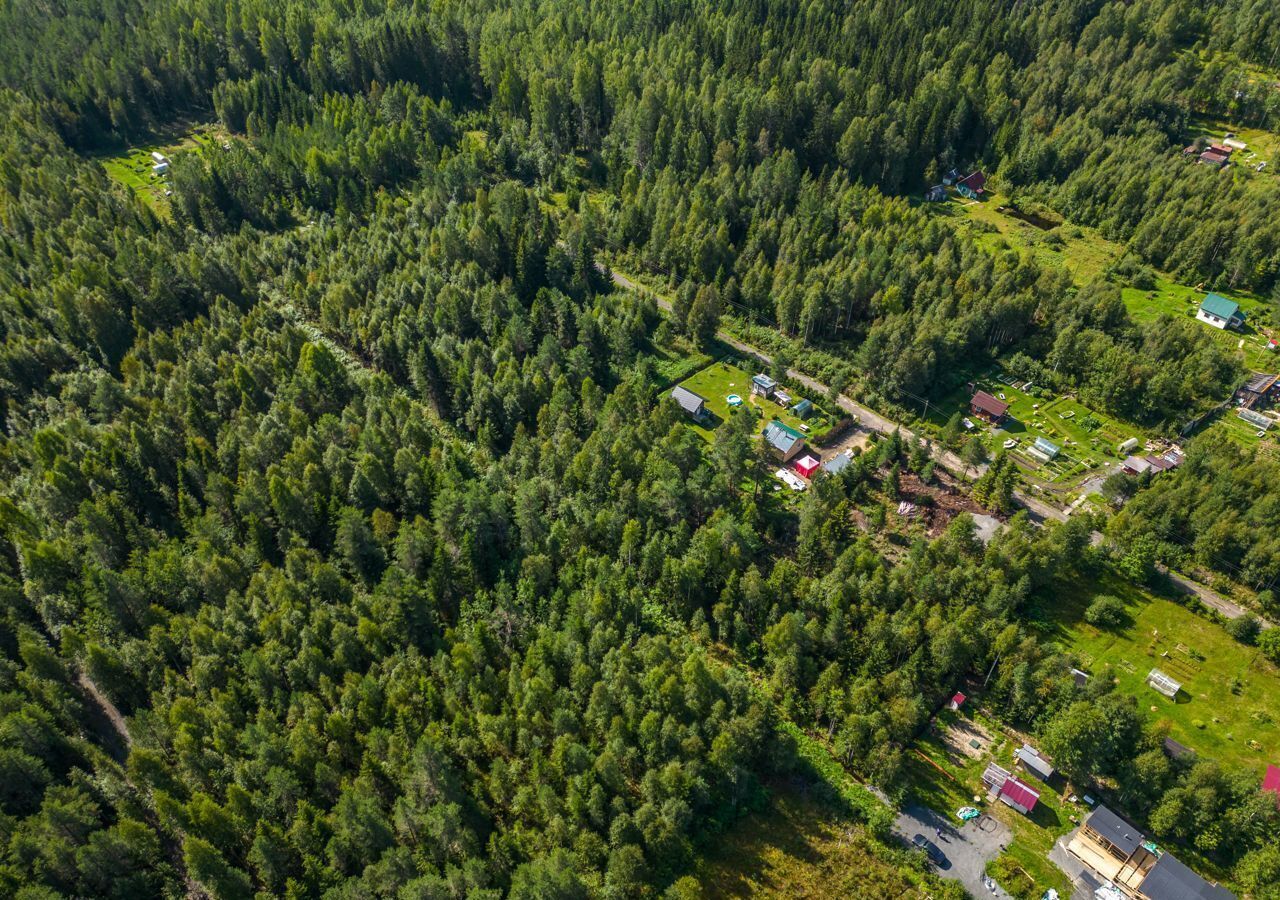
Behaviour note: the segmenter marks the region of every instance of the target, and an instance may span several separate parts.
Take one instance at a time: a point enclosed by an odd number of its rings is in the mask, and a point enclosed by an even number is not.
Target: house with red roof
[[[1036,806],[1039,798],[1039,793],[1021,780],[1011,775],[1005,781],[998,792],[998,798],[1007,805],[1026,815]]]
[[[998,426],[1004,423],[1008,413],[1009,404],[999,400],[987,392],[978,390],[973,395],[970,402],[970,410],[972,414]]]
[[[984,189],[987,179],[984,173],[980,170],[972,173],[956,182],[957,192],[968,199],[976,200],[984,193]]]

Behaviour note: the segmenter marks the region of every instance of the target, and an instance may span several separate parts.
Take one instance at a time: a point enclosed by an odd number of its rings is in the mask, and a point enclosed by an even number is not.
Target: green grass
[[[1267,337],[1262,329],[1269,328],[1275,316],[1275,304],[1263,298],[1245,293],[1226,292],[1226,296],[1238,303],[1247,316],[1244,332],[1217,329],[1205,323],[1197,323],[1229,352],[1238,356],[1246,367],[1254,371],[1275,371],[1280,362],[1280,354],[1267,349]],[[1122,296],[1130,315],[1135,321],[1144,322],[1153,321],[1162,315],[1183,316],[1194,321],[1194,316],[1205,295],[1204,290],[1179,284],[1160,276],[1154,289],[1144,290],[1132,287],[1122,287]]]
[[[1100,276],[1124,251],[1123,246],[1105,238],[1096,230],[1065,223],[1049,230],[1044,230],[1013,216],[1000,212],[998,208],[1008,203],[1008,197],[993,192],[980,202],[973,202],[954,196],[944,204],[926,204],[926,208],[938,214],[984,224],[995,230],[978,235],[978,243],[991,251],[1011,250],[1031,255],[1048,268],[1065,269],[1077,283],[1084,284]]]
[[[1253,175],[1252,169],[1258,162],[1267,161],[1267,166],[1260,174],[1268,176],[1275,175],[1277,167],[1280,163],[1280,136],[1272,132],[1233,124],[1226,119],[1211,117],[1200,117],[1192,121],[1192,129],[1188,135],[1188,144],[1198,137],[1206,137],[1215,142],[1223,140],[1227,132],[1234,132],[1237,139],[1248,144],[1246,150],[1233,152],[1232,159],[1237,165],[1232,168],[1239,171],[1249,170],[1248,174]],[[1255,153],[1256,157],[1250,158]]]
[[[151,151],[158,151],[169,157],[180,151],[201,150],[225,140],[212,126],[200,125],[189,129],[177,130],[157,135],[153,141],[133,147],[118,153],[101,156],[99,160],[110,178],[136,195],[154,210],[163,215],[168,215],[169,200],[165,193],[169,183],[167,178],[153,175]]]
[[[1071,397],[1055,395],[1046,390],[1043,398],[1013,387],[1010,382],[1017,380],[996,372],[974,379],[979,388],[1010,404],[1010,419],[1001,429],[994,429],[968,414],[969,392],[964,378],[930,410],[930,423],[940,428],[956,410],[961,410],[978,426],[971,434],[979,435],[993,453],[1001,448],[1005,439],[1015,439],[1019,444],[1010,451],[1018,461],[1047,481],[1069,483],[1118,457],[1118,445],[1131,437],[1145,438],[1141,430],[1088,407]],[[1059,456],[1047,464],[1026,452],[1037,437],[1043,437],[1062,448]],[[1083,424],[1091,417],[1098,424],[1091,429]]]
[[[884,848],[860,825],[806,784],[788,782],[775,785],[766,809],[748,816],[714,840],[695,873],[703,897],[722,898],[751,896],[783,898],[876,897],[924,900],[927,879]]]
[[[819,406],[817,412],[807,420],[802,420],[774,401],[750,394],[751,373],[725,360],[709,365],[685,379],[681,384],[689,390],[702,396],[714,417],[705,425],[690,423],[705,439],[711,440],[715,428],[730,415],[755,415],[762,429],[771,418],[776,418],[803,433],[802,424],[810,430],[806,436],[811,442],[829,430],[832,423],[830,416]],[[736,410],[730,408],[727,397],[735,393],[743,399],[744,405]],[[798,402],[805,395],[793,394],[792,403]],[[809,397],[816,405],[817,398]]]
[[[998,724],[975,712],[970,716],[994,738],[980,756],[955,758],[937,735],[961,717],[960,713],[944,709],[937,717],[935,727],[919,739],[913,749],[928,758],[928,763],[913,752],[907,759],[912,795],[919,802],[945,815],[957,825],[956,810],[965,805],[973,805],[1007,825],[1012,836],[1006,851],[989,866],[989,873],[1007,890],[1019,897],[1038,898],[1047,888],[1054,887],[1064,897],[1070,896],[1069,879],[1046,857],[1053,844],[1076,824],[1068,818],[1077,811],[1056,789],[1028,776],[1023,779],[1039,792],[1040,799],[1030,816],[1025,816],[999,802],[987,804],[981,775],[990,761],[1013,771],[1012,752],[1019,744],[1004,735]],[[984,798],[975,803],[974,796]]]
[[[1266,763],[1280,757],[1280,671],[1254,648],[1241,645],[1216,624],[1171,601],[1150,594],[1110,574],[1095,582],[1075,582],[1059,586],[1052,603],[1040,607],[1041,624],[1049,637],[1079,657],[1082,667],[1094,677],[1114,677],[1120,690],[1137,697],[1142,710],[1151,719],[1169,722],[1171,737],[1205,757],[1261,774]],[[1124,601],[1130,621],[1121,629],[1101,630],[1084,621],[1083,614],[1090,602],[1101,593],[1115,595]],[[1176,700],[1167,699],[1144,685],[1150,669],[1158,668],[1184,684]]]
[[[1234,443],[1247,449],[1260,448],[1263,452],[1275,455],[1280,452],[1280,446],[1276,443],[1280,434],[1280,429],[1274,427],[1261,437],[1257,435],[1258,429],[1239,418],[1234,408],[1229,408],[1214,416],[1211,422],[1201,428],[1200,434],[1211,433],[1222,436]]]

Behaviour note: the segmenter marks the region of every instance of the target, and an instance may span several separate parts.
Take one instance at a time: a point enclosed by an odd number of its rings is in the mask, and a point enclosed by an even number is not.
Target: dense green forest
[[[1134,549],[1117,561],[1091,546],[1087,519],[1036,528],[1022,515],[987,545],[963,515],[940,536],[883,553],[872,539],[904,476],[934,478],[924,449],[894,435],[789,506],[761,485],[769,469],[746,417],[730,418],[707,445],[660,396],[663,343],[707,340],[723,315],[766,324],[836,357],[871,398],[944,392],[962,367],[1006,353],[1037,380],[1166,433],[1230,393],[1243,372],[1223,346],[1186,319],[1132,320],[1115,282],[1085,282],[951,228],[913,199],[951,167],[984,167],[1008,191],[1126,243],[1132,264],[1270,298],[1280,287],[1280,180],[1224,176],[1179,158],[1192,116],[1233,113],[1260,128],[1280,128],[1280,95],[1250,73],[1277,70],[1279,11],[1267,2],[794,2],[261,3],[254,0],[13,2],[0,7],[0,338],[0,646],[0,893],[22,897],[680,897],[703,843],[759,805],[770,780],[799,766],[783,722],[817,734],[845,767],[898,799],[908,790],[907,747],[963,678],[988,674],[988,702],[1012,725],[1039,734],[1072,778],[1097,778],[1161,840],[1194,849],[1257,898],[1278,896],[1280,815],[1249,773],[1163,756],[1160,731],[1104,678],[1077,687],[1069,658],[1026,621],[1061,586],[1111,569],[1146,578],[1157,551],[1231,560],[1260,581],[1276,579],[1274,465],[1219,446],[1194,452],[1182,472],[1143,491],[1108,527]],[[166,208],[147,206],[106,177],[100,158],[156,134],[216,121],[227,140],[173,154]],[[605,258],[683,281],[672,316],[609,283]],[[1012,497],[994,465],[978,491],[996,509]]]

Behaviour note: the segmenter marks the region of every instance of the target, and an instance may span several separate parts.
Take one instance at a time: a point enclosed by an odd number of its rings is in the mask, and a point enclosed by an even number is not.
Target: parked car
[[[939,848],[922,834],[917,833],[912,839],[912,843],[915,848],[923,851],[934,865],[940,868],[945,867],[947,861],[945,856]]]

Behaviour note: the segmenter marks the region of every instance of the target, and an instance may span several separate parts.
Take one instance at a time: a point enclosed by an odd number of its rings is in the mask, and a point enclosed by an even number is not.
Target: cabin
[[[1228,163],[1230,156],[1212,148],[1201,152],[1197,160],[1198,163],[1221,169]]]
[[[681,386],[676,386],[672,391],[670,396],[690,418],[701,424],[706,422],[711,418],[711,413],[707,408],[705,398]]]
[[[1202,302],[1196,315],[1197,319],[1219,329],[1238,329],[1244,324],[1245,314],[1241,312],[1238,304],[1221,295],[1214,293],[1208,293]]]
[[[1014,756],[1027,770],[1031,772],[1041,781],[1047,783],[1052,779],[1055,773],[1055,768],[1034,749],[1029,744],[1025,744],[1015,752]]]
[[[984,173],[979,170],[972,173],[956,182],[956,188],[959,194],[968,199],[977,200],[984,194],[984,190],[987,179]]]
[[[763,432],[764,439],[771,449],[775,456],[785,463],[797,456],[804,447],[804,438],[802,434],[774,418],[766,427]]]
[[[943,176],[942,183],[945,186],[950,186],[955,184],[962,177],[958,169],[952,168]]]
[[[1098,805],[1066,844],[1067,851],[1083,863],[1098,880],[1112,884],[1122,896],[1131,900],[1235,900],[1235,895],[1223,887],[1207,881],[1179,861],[1170,853],[1147,841],[1144,834],[1103,805]]]
[[[1122,464],[1122,470],[1127,474],[1134,476],[1141,476],[1152,470],[1151,464],[1145,458],[1134,455],[1126,457]]]
[[[947,198],[947,193],[946,186],[942,184],[938,184],[928,188],[924,196],[925,202],[944,202]]]
[[[777,388],[777,382],[766,374],[761,373],[753,376],[752,379],[751,390],[753,394],[769,399]]]
[[[979,390],[974,393],[970,401],[970,413],[996,426],[1002,425],[1007,419],[1009,404],[999,400],[987,392]]]

